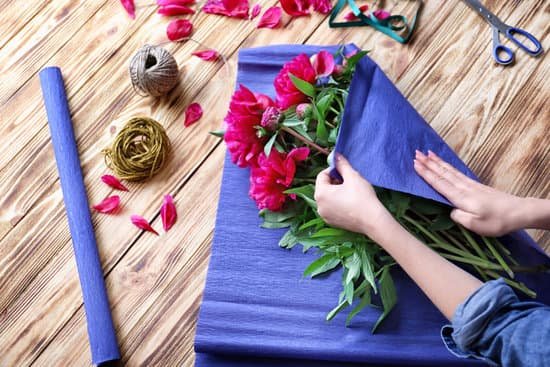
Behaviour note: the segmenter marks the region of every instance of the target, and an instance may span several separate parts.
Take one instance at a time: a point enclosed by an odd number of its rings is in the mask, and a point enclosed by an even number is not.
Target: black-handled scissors
[[[500,41],[500,32],[513,42],[525,52],[532,56],[536,56],[542,53],[543,50],[540,41],[534,36],[528,32],[520,28],[513,27],[508,25],[503,22],[495,15],[482,5],[480,1],[476,0],[463,0],[467,5],[479,14],[492,26],[493,34],[493,56],[497,63],[504,65],[510,65],[514,60],[514,53],[510,48],[503,45]],[[531,41],[526,44],[515,36],[520,35]]]

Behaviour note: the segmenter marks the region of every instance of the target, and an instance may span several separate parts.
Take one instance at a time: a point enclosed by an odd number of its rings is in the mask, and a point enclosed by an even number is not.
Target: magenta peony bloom
[[[312,57],[312,65],[316,73],[317,77],[326,77],[331,75],[334,70],[335,66],[335,62],[334,58],[332,54],[324,50],[322,50],[317,54]]]
[[[264,138],[258,138],[256,126],[260,126],[263,113],[269,107],[274,105],[274,102],[267,96],[260,94],[255,94],[241,84],[239,88],[233,95],[230,104],[229,111],[225,118],[226,130],[224,137],[227,147],[231,155],[232,161],[240,167],[247,167],[256,165],[258,155],[263,151]]]
[[[294,149],[287,154],[272,150],[268,157],[262,152],[258,158],[258,165],[252,168],[250,178],[250,188],[249,195],[256,203],[259,209],[268,209],[272,211],[277,211],[281,210],[288,196],[283,192],[290,187],[294,178],[297,164],[307,159],[309,152],[308,147],[302,147]],[[290,195],[294,200],[296,195]]]
[[[316,79],[316,73],[309,59],[306,54],[300,54],[284,66],[280,73],[275,77],[274,85],[277,96],[277,103],[281,109],[286,109],[299,103],[308,101],[308,97],[298,90],[294,85],[288,74],[290,73],[299,78],[312,84],[314,84]]]

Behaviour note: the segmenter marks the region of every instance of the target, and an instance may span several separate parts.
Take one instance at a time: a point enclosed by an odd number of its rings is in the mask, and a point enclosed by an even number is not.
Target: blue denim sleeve
[[[513,291],[503,280],[499,279],[487,282],[475,292],[462,304],[456,310],[451,325],[443,326],[441,333],[442,337],[448,349],[454,354],[460,357],[471,357],[483,360],[492,366],[516,366],[545,367],[550,366],[550,307],[537,302],[523,302],[519,300]]]

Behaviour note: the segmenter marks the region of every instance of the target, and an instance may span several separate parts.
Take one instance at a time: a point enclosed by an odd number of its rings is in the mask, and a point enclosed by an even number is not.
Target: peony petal
[[[168,25],[166,32],[168,39],[175,42],[184,39],[188,37],[192,34],[193,29],[193,25],[189,20],[185,19],[178,19],[171,21]]]
[[[124,8],[128,14],[132,19],[135,19],[135,8],[134,1],[132,0],[120,0],[121,3]]]
[[[292,16],[296,17],[308,15],[310,14],[309,9],[311,5],[311,0],[280,0],[281,6],[286,13]]]
[[[332,7],[331,0],[313,0],[313,6],[314,10],[322,14],[329,14],[332,9]]]
[[[196,122],[201,118],[203,114],[203,110],[200,104],[195,102],[195,103],[190,104],[187,108],[185,112],[185,117],[184,126],[188,127]]]
[[[344,15],[344,19],[348,21],[354,21],[360,19],[351,11]],[[359,10],[363,13],[367,12],[369,6],[366,4],[359,7]]]
[[[318,54],[314,56],[314,59],[312,64],[318,77],[326,77],[331,75],[334,70],[335,64],[334,58],[332,54],[322,49]]]
[[[213,14],[224,15],[230,17],[246,19],[249,17],[249,7],[248,0],[208,0],[202,9],[202,11],[209,14]]]
[[[118,208],[120,204],[120,198],[117,194],[112,196],[108,197],[103,200],[99,203],[93,206],[93,209],[101,213],[110,214],[115,212]]]
[[[190,14],[194,14],[195,10],[187,6],[183,5],[164,5],[166,6],[161,6],[157,11],[158,14],[165,16],[174,16]]]
[[[163,225],[165,232],[169,230],[177,220],[177,215],[176,208],[173,202],[173,199],[171,195],[165,195],[163,204],[161,208],[160,213]]]
[[[112,175],[103,175],[101,178],[102,181],[109,186],[115,189],[123,191],[129,191],[127,187],[126,187],[121,183],[119,179]]]
[[[258,23],[257,28],[269,28],[273,29],[279,27],[281,20],[282,14],[282,10],[279,6],[274,6],[267,9],[262,16]]]
[[[208,61],[215,61],[220,57],[219,53],[215,50],[211,49],[207,50],[194,52],[191,54],[200,58],[203,60]]]
[[[157,231],[153,229],[147,220],[141,216],[134,214],[135,215],[131,215],[131,220],[134,225],[139,228],[143,230],[151,232],[157,235],[159,235]]]
[[[187,6],[195,4],[195,0],[157,0],[156,2],[158,6],[167,6],[172,5]]]
[[[257,4],[255,4],[251,11],[250,17],[249,19],[251,20],[255,18],[260,14],[261,10],[261,6],[258,2]]]
[[[384,20],[391,16],[391,14],[387,11],[383,9],[379,9],[375,11],[374,10],[373,14],[376,18],[380,20]]]

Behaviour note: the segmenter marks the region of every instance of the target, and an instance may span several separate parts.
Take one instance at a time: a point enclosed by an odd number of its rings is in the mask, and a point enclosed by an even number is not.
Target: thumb
[[[349,176],[356,173],[355,169],[353,168],[349,162],[343,155],[337,153],[336,158],[336,167],[338,171],[344,179]]]
[[[474,230],[473,227],[475,223],[476,216],[470,213],[460,209],[453,209],[450,214],[451,219],[455,222],[461,225],[470,230]]]

